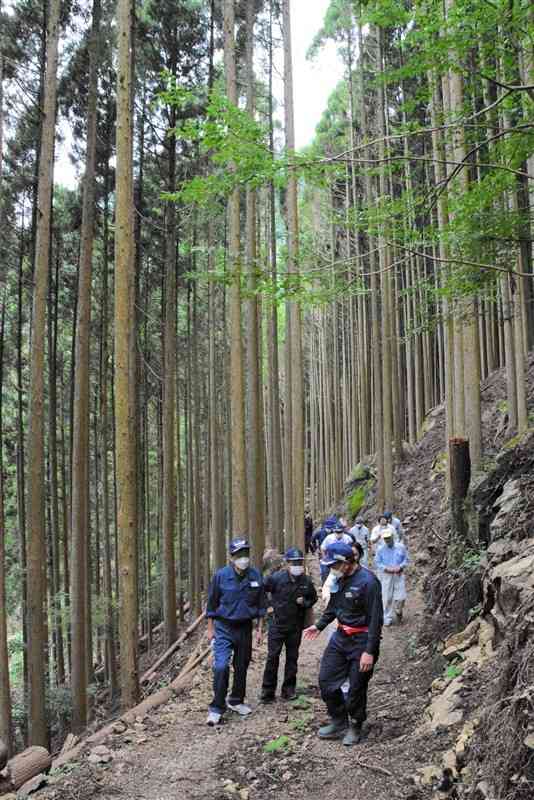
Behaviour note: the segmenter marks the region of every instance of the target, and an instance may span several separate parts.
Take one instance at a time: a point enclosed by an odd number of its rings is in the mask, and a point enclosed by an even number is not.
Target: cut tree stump
[[[465,506],[471,479],[471,467],[469,441],[462,438],[451,438],[449,442],[450,505],[452,534],[448,549],[448,566],[453,567],[458,566],[462,559],[469,539],[469,528]]]
[[[8,763],[0,778],[0,795],[8,792],[15,791],[21,787],[28,781],[51,767],[52,761],[50,753],[43,747],[34,746],[25,750],[11,759]]]

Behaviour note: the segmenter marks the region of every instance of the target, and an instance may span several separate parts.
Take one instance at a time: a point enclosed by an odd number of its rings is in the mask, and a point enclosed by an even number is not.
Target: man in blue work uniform
[[[333,515],[325,520],[323,525],[315,531],[312,537],[310,545],[313,553],[318,552],[320,560],[322,555],[321,547],[325,538],[332,533],[338,522],[337,517]],[[320,571],[321,583],[323,584],[327,577],[329,571],[327,567],[320,562]]]
[[[306,613],[317,601],[317,593],[310,577],[304,574],[304,555],[300,549],[293,547],[287,550],[284,556],[288,569],[282,569],[265,579],[264,586],[266,593],[270,594],[273,611],[273,617],[269,624],[267,661],[264,672],[261,697],[262,702],[266,703],[274,701],[277,683],[280,656],[284,645],[286,652],[284,679],[281,690],[281,696],[288,701],[296,697],[296,685],[298,657]]]
[[[208,623],[208,639],[213,642],[213,654],[214,696],[209,708],[207,724],[212,726],[220,723],[226,708],[245,716],[251,713],[251,708],[245,702],[247,670],[251,660],[252,650],[252,620],[258,620],[257,635],[261,642],[261,617],[265,615],[266,608],[262,577],[259,571],[250,566],[250,544],[245,538],[232,540],[230,547],[231,563],[217,571],[210,582],[206,612]],[[233,687],[230,696],[226,698],[229,683],[230,661],[233,655]]]
[[[367,694],[368,684],[378,657],[383,619],[381,589],[378,579],[368,570],[359,563],[362,552],[361,545],[355,544],[354,549],[342,542],[337,542],[330,547],[327,555],[331,570],[336,576],[336,584],[332,589],[328,606],[317,623],[304,631],[304,638],[312,640],[333,621],[337,619],[337,629],[330,639],[322,658],[319,676],[319,685],[332,722],[320,728],[319,735],[321,739],[342,739],[346,746],[357,744],[361,738],[362,726],[367,714]],[[346,701],[341,687],[348,677],[350,685]]]

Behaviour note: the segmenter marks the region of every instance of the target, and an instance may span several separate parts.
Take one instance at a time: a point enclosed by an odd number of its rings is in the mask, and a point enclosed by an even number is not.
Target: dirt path
[[[419,595],[412,587],[404,625],[385,629],[380,661],[370,686],[369,715],[366,740],[358,747],[345,748],[338,742],[319,742],[316,729],[326,720],[325,708],[318,694],[317,679],[320,659],[327,640],[327,631],[315,641],[302,644],[299,673],[299,699],[291,704],[281,700],[270,706],[259,705],[258,700],[266,646],[256,649],[249,673],[248,700],[254,708],[254,714],[246,720],[230,714],[225,724],[215,729],[205,726],[207,704],[211,696],[211,672],[207,665],[197,674],[192,690],[137,723],[136,728],[117,735],[106,744],[113,752],[113,760],[108,765],[92,765],[85,761],[43,794],[49,800],[84,800],[90,796],[105,800],[171,800],[195,798],[256,800],[299,798],[334,800],[340,797],[407,798],[410,794],[408,778],[418,766],[428,763],[427,754],[433,744],[418,733],[431,676],[414,643],[422,606]],[[273,752],[266,752],[265,747],[272,743]]]

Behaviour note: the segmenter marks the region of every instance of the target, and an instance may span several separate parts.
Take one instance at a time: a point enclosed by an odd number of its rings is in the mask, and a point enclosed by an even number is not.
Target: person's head
[[[382,537],[384,542],[388,547],[392,548],[394,544],[394,536],[392,531],[391,530],[387,530],[383,533]]]
[[[383,516],[387,523],[390,523],[392,519],[392,515],[393,516],[391,511],[384,511],[383,514]]]
[[[328,530],[332,531],[336,526],[338,522],[337,518],[334,516],[330,516],[325,520],[324,527]]]
[[[338,524],[334,527],[333,532],[335,533],[337,541],[341,541],[345,530],[344,526],[340,523],[338,521]]]
[[[363,526],[364,522],[363,517],[359,516],[355,518],[355,524],[359,526]]]
[[[243,538],[238,538],[231,541],[230,546],[230,556],[234,566],[239,572],[243,572],[250,566],[250,545],[247,539]]]
[[[352,549],[354,553],[357,563],[359,564],[362,558],[363,558],[364,552],[362,545],[358,542],[354,542],[352,545]]]
[[[297,577],[304,573],[304,556],[302,551],[298,548],[294,547],[290,547],[286,552],[284,556],[286,563],[287,563],[289,572],[292,576]]]
[[[322,565],[329,566],[332,572],[338,577],[343,577],[352,572],[356,561],[356,557],[352,547],[344,542],[334,542],[327,550],[326,555],[322,562]]]
[[[384,526],[388,524],[386,517],[382,514],[379,518],[378,521],[381,526]]]

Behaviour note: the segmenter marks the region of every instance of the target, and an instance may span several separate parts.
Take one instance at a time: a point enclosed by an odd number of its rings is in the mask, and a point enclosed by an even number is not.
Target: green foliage
[[[312,705],[309,699],[302,695],[298,695],[298,696],[291,704],[294,709],[301,709],[306,710]]]
[[[289,724],[292,729],[298,732],[303,733],[308,730],[313,720],[313,714],[306,714],[298,718],[291,720]]]
[[[286,735],[281,735],[275,739],[270,741],[266,743],[263,747],[264,752],[269,753],[274,753],[287,750],[291,746],[291,742],[290,738]]]
[[[473,550],[466,550],[463,556],[462,562],[462,566],[465,570],[470,571],[476,571],[480,566],[481,559],[483,554],[481,552]]]
[[[357,516],[366,501],[367,495],[371,488],[373,483],[372,479],[365,484],[357,486],[347,498],[347,510],[349,517],[353,517]]]
[[[462,674],[463,670],[463,666],[460,663],[456,662],[447,666],[444,673],[445,678],[452,680]]]

